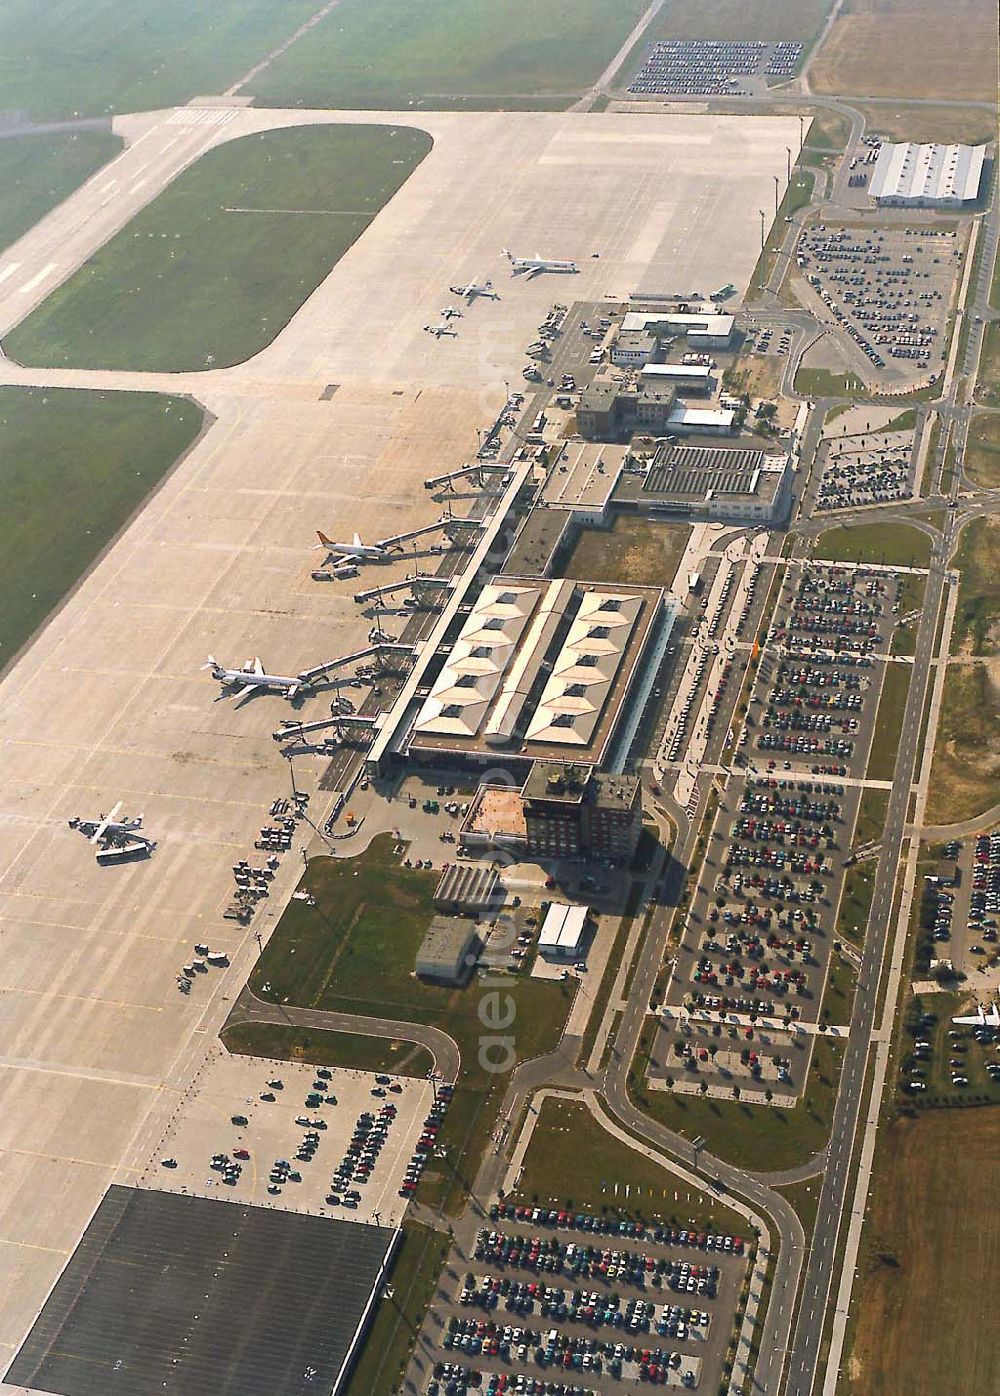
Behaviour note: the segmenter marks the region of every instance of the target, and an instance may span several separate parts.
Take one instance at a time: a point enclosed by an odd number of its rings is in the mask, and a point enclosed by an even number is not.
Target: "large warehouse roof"
[[[897,144],[882,144],[874,169],[869,189],[872,198],[879,201],[896,200],[910,202],[969,202],[978,198],[986,147],[980,146],[903,143]]]

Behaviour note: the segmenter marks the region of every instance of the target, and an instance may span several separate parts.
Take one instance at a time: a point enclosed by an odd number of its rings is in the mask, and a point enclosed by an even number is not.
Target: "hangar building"
[[[985,146],[902,143],[894,144],[882,144],[875,163],[868,191],[877,205],[887,207],[958,208],[975,203],[979,196],[986,150]]]

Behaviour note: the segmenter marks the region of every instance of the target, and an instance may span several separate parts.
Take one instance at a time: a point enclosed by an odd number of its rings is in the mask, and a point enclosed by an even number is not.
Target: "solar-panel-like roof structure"
[[[67,1396],[314,1396],[340,1391],[352,1351],[376,1297],[397,1232],[385,1228],[206,1198],[112,1186],[103,1201],[3,1380],[9,1384]]]

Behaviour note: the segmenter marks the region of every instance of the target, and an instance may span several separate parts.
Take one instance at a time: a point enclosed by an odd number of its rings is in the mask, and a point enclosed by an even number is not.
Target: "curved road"
[[[459,1048],[453,1039],[441,1029],[429,1025],[279,1004],[259,998],[249,988],[245,988],[235,1003],[226,1025],[253,1023],[273,1024],[339,1032],[414,1043],[427,1049],[433,1055],[436,1071],[446,1082],[453,1083],[457,1078],[461,1060]]]

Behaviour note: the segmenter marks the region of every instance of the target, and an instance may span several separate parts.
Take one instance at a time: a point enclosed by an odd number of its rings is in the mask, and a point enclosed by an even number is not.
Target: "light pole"
[[[761,251],[763,254],[765,243],[765,214],[764,210],[759,210],[761,222],[761,233],[760,237]]]
[[[790,147],[786,147],[786,153],[787,161],[786,159],[787,171],[787,182],[790,186],[791,180],[792,151]]]
[[[804,123],[805,119],[803,115],[800,114],[798,118],[800,127],[800,153],[804,145]]]
[[[773,176],[775,193],[774,192],[775,208],[775,218],[777,221],[779,205],[779,189],[780,183],[779,176]]]

